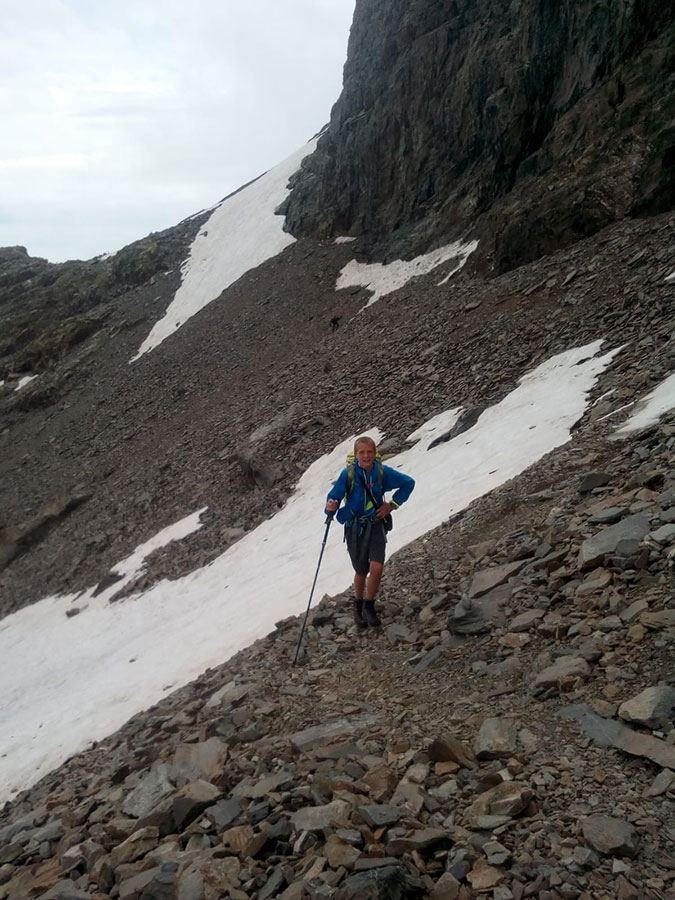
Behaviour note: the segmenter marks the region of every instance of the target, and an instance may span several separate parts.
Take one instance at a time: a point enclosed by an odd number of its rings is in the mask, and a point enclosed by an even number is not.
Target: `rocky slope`
[[[392,559],[382,588],[384,631],[353,634],[347,597],[325,598],[314,613],[300,666],[291,668],[300,622],[287,620],[265,640],[177,692],[7,805],[0,815],[0,899],[158,898],[452,897],[668,898],[674,889],[672,646],[675,636],[670,549],[674,544],[673,426],[668,418],[636,439],[608,440],[632,403],[671,372],[675,358],[672,273],[675,220],[669,216],[621,223],[572,248],[490,281],[466,274],[440,288],[438,274],[419,279],[353,317],[367,293],[334,291],[334,278],[353,246],[301,242],[246,277],[150,355],[127,365],[150,323],[117,329],[89,336],[50,369],[56,379],[69,366],[69,389],[52,403],[18,404],[12,391],[4,395],[3,508],[26,518],[26,497],[86,496],[40,532],[2,572],[5,610],[36,600],[44,590],[82,586],[104,577],[110,564],[159,528],[205,502],[211,506],[209,526],[174,553],[157,555],[144,582],[199,566],[280,503],[302,467],[344,435],[378,422],[395,448],[420,421],[450,406],[491,404],[510,390],[522,374],[554,352],[604,336],[608,346],[625,346],[597,385],[593,405],[569,444]],[[120,297],[114,315],[143,309],[135,292]],[[381,400],[377,414],[365,404],[377,383]]]
[[[640,346],[640,362],[629,387],[616,394],[617,405],[661,379],[673,367],[669,347],[673,285],[664,279],[672,271],[673,221],[666,216],[643,221],[627,221],[574,248],[490,281],[462,273],[439,288],[439,272],[416,280],[355,316],[368,299],[366,290],[335,291],[336,275],[359,246],[302,241],[247,275],[155,351],[128,365],[155,319],[162,315],[177,281],[177,264],[117,298],[107,323],[17,393],[9,381],[0,391],[0,500],[5,526],[0,538],[6,566],[0,574],[1,609],[6,613],[55,591],[75,591],[101,581],[112,566],[163,527],[204,506],[209,506],[205,527],[175,549],[157,555],[147,578],[179,575],[203,564],[281,505],[305,466],[345,437],[376,424],[387,433],[392,450],[429,417],[452,407],[483,405],[501,400],[528,370],[552,354],[605,336],[611,346]],[[604,384],[634,366],[625,354],[617,359]],[[337,314],[343,323],[333,332],[328,323]],[[377,409],[372,408],[373,389],[378,393]]]
[[[270,636],[133,719],[119,732],[72,759],[0,812],[0,898],[166,900],[353,898],[511,899],[666,900],[675,892],[675,731],[673,725],[672,653],[675,637],[672,558],[668,551],[675,541],[674,416],[631,440],[610,443],[601,400],[580,425],[576,440],[394,557],[385,573],[382,631],[355,632],[348,596],[325,597],[312,613],[299,663],[292,667],[301,621],[285,620]],[[639,356],[632,354],[632,367],[614,383],[618,395],[636,378]]]
[[[344,89],[316,153],[305,163],[287,205],[287,223],[291,233],[325,238],[337,234],[363,235],[382,255],[414,255],[431,244],[471,234],[482,237],[482,265],[502,271],[559,249],[629,214],[645,215],[672,209],[675,199],[673,175],[675,96],[675,9],[657,0],[565,1],[552,4],[535,0],[504,4],[495,0],[442,0],[362,0],[357,4],[344,76]]]

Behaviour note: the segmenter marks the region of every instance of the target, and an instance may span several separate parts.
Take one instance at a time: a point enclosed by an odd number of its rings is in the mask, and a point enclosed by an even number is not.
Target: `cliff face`
[[[287,228],[296,235],[370,234],[372,247],[387,234],[386,254],[412,253],[470,230],[484,238],[483,247],[498,270],[511,268],[590,235],[623,216],[667,211],[675,205],[675,5],[655,0],[513,0],[357,0],[342,93],[332,112],[329,128],[314,155],[306,160],[287,205]]]

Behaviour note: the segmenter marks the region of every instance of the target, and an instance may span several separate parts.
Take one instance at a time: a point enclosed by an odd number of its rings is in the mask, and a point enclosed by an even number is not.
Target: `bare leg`
[[[379,562],[371,561],[369,569],[369,573],[367,583],[366,599],[370,601],[374,601],[378,591],[383,571],[383,564]]]

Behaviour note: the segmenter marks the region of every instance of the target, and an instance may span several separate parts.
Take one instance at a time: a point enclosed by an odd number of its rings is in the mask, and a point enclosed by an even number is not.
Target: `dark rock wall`
[[[471,231],[485,237],[497,269],[510,268],[587,236],[624,215],[668,211],[675,203],[675,4],[670,0],[407,0],[358,0],[351,34],[342,95],[332,110],[330,125],[315,154],[305,162],[286,207],[288,229],[296,235],[370,234],[374,248],[385,235],[388,255],[419,252],[435,242]]]

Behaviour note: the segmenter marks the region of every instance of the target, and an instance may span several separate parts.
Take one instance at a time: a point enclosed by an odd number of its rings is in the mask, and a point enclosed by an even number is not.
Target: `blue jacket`
[[[376,510],[369,501],[363,484],[369,484],[374,498],[379,506],[384,502],[384,494],[389,491],[395,491],[391,502],[397,507],[407,500],[414,489],[415,483],[413,478],[391,467],[383,465],[382,485],[379,484],[378,463],[375,462],[370,473],[366,473],[355,460],[354,465],[354,485],[347,503],[346,496],[348,485],[348,469],[344,468],[326,498],[346,502],[337,510],[336,519],[342,524],[350,524],[354,518],[375,516]]]

